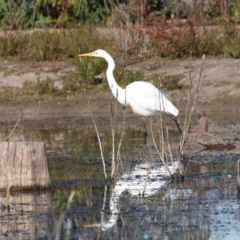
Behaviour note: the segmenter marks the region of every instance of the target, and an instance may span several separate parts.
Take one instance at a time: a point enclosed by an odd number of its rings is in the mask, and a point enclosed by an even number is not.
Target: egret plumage
[[[177,126],[180,133],[182,133],[176,118],[178,115],[179,111],[165,95],[157,88],[152,84],[148,82],[142,81],[136,81],[127,85],[125,89],[121,88],[116,81],[113,74],[115,67],[115,63],[113,59],[110,54],[109,54],[104,50],[100,49],[90,53],[80,54],[79,57],[90,56],[95,57],[99,57],[105,59],[108,64],[108,67],[106,73],[107,78],[109,86],[112,92],[115,97],[121,104],[125,106],[129,106],[132,108],[133,112],[143,117],[145,117],[157,114],[163,113],[170,116],[175,122]]]

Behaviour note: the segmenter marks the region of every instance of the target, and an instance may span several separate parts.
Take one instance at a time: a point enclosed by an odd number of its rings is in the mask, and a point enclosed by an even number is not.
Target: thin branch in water
[[[205,57],[205,55],[203,55],[202,59],[202,63],[200,71],[196,89],[194,92],[193,89],[192,79],[191,72],[191,53],[190,56],[190,66],[189,79],[190,83],[189,86],[187,103],[185,115],[184,127],[182,136],[181,137],[179,145],[178,158],[179,166],[181,175],[184,176],[184,172],[185,172],[181,163],[181,161],[183,154],[183,149],[185,144],[188,137],[188,133],[190,128],[191,121],[193,112],[198,102],[198,100],[199,94],[202,86],[203,80],[203,76],[202,78],[203,73]],[[189,111],[190,109],[190,113]]]
[[[167,137],[166,135],[167,141],[167,146],[171,161],[172,165],[173,163],[173,158],[171,148],[169,141],[169,135],[168,126],[166,129],[166,133]]]
[[[164,145],[162,144],[163,140],[164,139],[160,139],[160,147],[162,147],[162,152],[161,154],[157,146],[155,138],[153,132],[153,127],[152,118],[150,118],[150,126],[153,142],[154,146],[160,158],[160,159],[168,172],[171,177],[172,175],[172,174],[170,170],[165,161],[164,154]],[[159,137],[161,136],[162,137],[161,133],[158,134],[160,134]],[[160,126],[159,126],[160,128],[162,127]]]
[[[95,130],[97,135],[99,146],[101,157],[103,166],[103,170],[105,178],[106,180],[107,178],[106,168],[103,152],[102,145],[98,130],[97,126],[94,119],[90,104],[90,100],[88,97],[88,103],[91,115],[91,116]]]
[[[112,165],[111,178],[113,178],[117,170],[120,161],[123,170],[123,168],[121,160],[120,151],[123,138],[124,128],[125,121],[126,101],[125,104],[123,114],[122,126],[121,131],[121,136],[118,145],[116,156],[115,155],[115,141],[116,129],[117,111],[117,105],[115,105],[115,110],[113,114],[113,106],[111,101],[111,120],[112,138]],[[125,96],[125,102],[126,100],[126,95]],[[126,94],[126,90],[125,93]]]
[[[11,136],[14,132],[16,128],[17,127],[19,122],[20,122],[21,118],[21,115],[19,111],[19,116],[17,121],[14,127],[7,138],[6,137],[6,141],[10,141],[9,140]]]

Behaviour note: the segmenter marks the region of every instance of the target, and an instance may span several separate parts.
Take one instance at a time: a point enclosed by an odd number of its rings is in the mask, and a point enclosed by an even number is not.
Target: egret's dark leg
[[[176,124],[179,131],[180,135],[182,135],[182,131],[177,120],[177,118],[173,117],[173,119],[175,123]]]
[[[143,128],[143,132],[144,144],[148,143],[147,142],[147,133],[146,122],[145,117],[141,116],[141,121]]]

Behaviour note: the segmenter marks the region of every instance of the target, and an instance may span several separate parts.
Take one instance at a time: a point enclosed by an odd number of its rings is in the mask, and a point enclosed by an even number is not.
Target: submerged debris
[[[208,118],[207,118],[203,116],[199,119],[199,129],[194,133],[190,133],[189,136],[189,140],[197,143],[202,145],[208,149],[215,150],[230,150],[235,148],[236,147],[232,145],[227,143],[218,137],[213,135],[213,134],[208,133]]]

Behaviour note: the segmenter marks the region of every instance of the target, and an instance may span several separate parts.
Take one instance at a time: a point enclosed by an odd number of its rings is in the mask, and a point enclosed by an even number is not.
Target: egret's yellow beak
[[[89,53],[88,53],[77,55],[80,57],[89,56],[93,56],[93,52]]]

